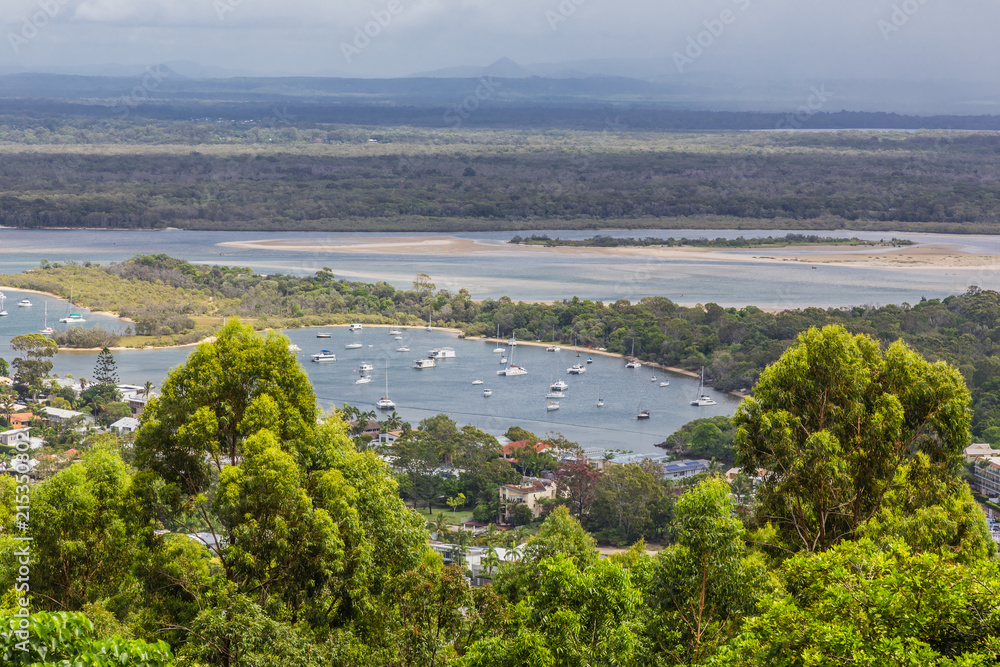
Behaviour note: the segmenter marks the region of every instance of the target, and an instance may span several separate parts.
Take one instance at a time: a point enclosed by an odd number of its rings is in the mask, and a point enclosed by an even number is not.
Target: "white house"
[[[974,443],[963,449],[964,457],[967,464],[975,461],[981,457],[988,457],[1000,455],[1000,451],[994,450],[990,444],[986,443]]]
[[[91,415],[77,411],[51,407],[45,406],[46,420],[51,424],[55,424],[71,420],[77,417],[84,417],[83,422],[89,425],[94,423],[94,419]]]
[[[505,519],[509,521],[513,516],[513,508],[518,504],[525,504],[536,519],[540,516],[542,509],[540,501],[545,498],[555,498],[557,493],[557,484],[553,480],[528,478],[519,485],[502,485],[499,490],[500,500],[504,505]]]
[[[10,446],[15,445],[21,442],[25,442],[29,441],[29,437],[30,428],[25,427],[23,428],[13,429],[0,433],[0,445]]]
[[[130,417],[124,417],[110,425],[110,429],[117,431],[122,434],[133,433],[139,428],[140,422],[138,419]]]

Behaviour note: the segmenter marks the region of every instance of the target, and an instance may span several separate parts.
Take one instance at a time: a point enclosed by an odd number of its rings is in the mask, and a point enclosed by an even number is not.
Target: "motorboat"
[[[704,366],[701,369],[698,397],[690,402],[690,405],[699,407],[712,406],[718,403],[712,398],[704,393]]]
[[[567,369],[567,373],[570,374],[578,375],[582,374],[586,372],[585,366],[578,364],[576,364],[571,367]]]
[[[669,381],[662,381],[664,382],[660,382],[659,386],[662,387],[666,387],[670,385]]]
[[[413,361],[413,369],[422,369],[433,368],[437,365],[433,359],[421,359]]]
[[[561,348],[557,346],[553,345],[551,345],[546,348],[546,351],[551,352],[557,352],[561,350]]]
[[[356,323],[349,325],[349,331],[354,332],[362,331],[363,329],[363,325],[359,323]]]
[[[298,345],[290,342],[288,346],[288,350],[293,353],[296,353],[302,350],[301,349]]]
[[[563,391],[569,388],[569,386],[564,380],[558,380],[550,385],[550,389],[554,391]]]
[[[326,339],[327,338],[331,338],[332,334],[327,332],[318,332],[316,335],[317,338],[322,338]]]
[[[493,392],[492,390],[487,388],[488,389],[484,389],[483,394],[484,397],[489,397],[491,396]]]
[[[630,369],[636,369],[641,367],[641,363],[637,360],[634,360],[627,363],[626,362],[625,368]]]
[[[440,348],[429,351],[429,357],[433,359],[438,359],[455,358],[456,354],[454,348],[447,347],[445,348]]]
[[[517,343],[516,338],[512,335],[510,339],[508,341],[508,345],[512,347],[517,345]]]
[[[406,346],[402,346],[396,349],[397,352],[410,352],[410,348]]]
[[[650,379],[651,382],[656,382],[658,378],[656,376],[652,376]]]
[[[473,386],[474,385],[481,385],[485,382],[483,380],[479,379],[472,381]]]
[[[363,344],[359,343],[350,343],[345,345],[345,349],[359,349],[363,347]]]
[[[18,307],[32,307],[33,305],[29,299],[25,298],[18,302]]]
[[[588,358],[586,363],[588,364],[592,364],[593,362],[592,356],[591,358]]]
[[[402,331],[397,328],[394,327],[389,330],[388,334],[391,335],[395,336],[403,334],[402,333]]]
[[[320,352],[311,356],[311,361],[316,362],[336,362],[336,355],[328,350],[321,350]]]
[[[395,337],[394,335],[394,340],[401,340],[403,339],[402,335],[396,335]]]
[[[359,365],[359,371],[363,373],[367,372],[371,372],[374,368],[372,364],[362,361]]]
[[[546,398],[563,398],[567,395],[560,391],[551,391],[546,394]]]
[[[370,376],[363,376],[356,380],[355,384],[365,384],[370,383],[372,379],[371,378]]]

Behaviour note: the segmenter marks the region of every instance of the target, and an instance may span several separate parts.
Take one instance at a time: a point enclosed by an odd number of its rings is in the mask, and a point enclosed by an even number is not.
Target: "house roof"
[[[533,480],[517,485],[503,485],[503,487],[513,492],[523,494],[542,492],[555,483],[549,480]]]
[[[674,461],[664,464],[663,468],[665,473],[671,473],[708,468],[711,463],[707,460],[702,459],[700,460],[684,460]]]
[[[129,429],[135,430],[139,428],[140,422],[138,419],[130,417],[124,417],[111,424],[110,428]]]
[[[67,410],[59,408],[47,407],[44,409],[49,417],[55,417],[63,419],[69,419],[80,416],[84,416],[88,418],[92,418],[92,416],[88,414],[72,410]]]
[[[525,447],[533,447],[536,452],[540,452],[545,450],[551,448],[550,444],[540,441],[536,441],[533,443],[529,440],[520,440],[507,443],[502,446],[502,451],[504,455],[508,455],[514,453],[515,451]]]

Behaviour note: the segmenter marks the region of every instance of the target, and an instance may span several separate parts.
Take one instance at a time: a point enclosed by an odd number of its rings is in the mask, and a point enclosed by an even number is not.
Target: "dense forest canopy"
[[[26,122],[0,119],[0,225],[29,228],[48,227],[330,230],[495,230],[506,229],[607,227],[611,222],[648,228],[696,225],[812,229],[836,228],[976,232],[1000,230],[1000,138],[994,132],[674,133],[615,125],[601,131],[388,127],[190,122]]]

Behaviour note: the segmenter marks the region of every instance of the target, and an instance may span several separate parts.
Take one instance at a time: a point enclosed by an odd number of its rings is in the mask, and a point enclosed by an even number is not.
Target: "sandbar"
[[[634,257],[664,260],[669,259],[767,264],[794,263],[800,264],[890,269],[920,269],[943,270],[979,269],[1000,265],[1000,256],[968,253],[951,244],[920,244],[898,247],[876,245],[828,246],[776,246],[743,249],[678,246],[628,246],[615,248],[524,245],[513,245],[500,241],[485,241],[446,236],[422,237],[368,239],[361,237],[337,239],[273,239],[225,242],[219,245],[245,248],[338,254],[439,255],[471,255],[481,253],[538,253],[547,254]]]

